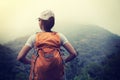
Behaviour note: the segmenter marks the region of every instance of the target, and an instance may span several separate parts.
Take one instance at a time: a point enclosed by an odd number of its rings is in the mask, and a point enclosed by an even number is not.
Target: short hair
[[[50,31],[54,25],[55,23],[55,18],[53,17],[51,17],[47,20],[42,20],[42,24],[44,27],[45,31]]]

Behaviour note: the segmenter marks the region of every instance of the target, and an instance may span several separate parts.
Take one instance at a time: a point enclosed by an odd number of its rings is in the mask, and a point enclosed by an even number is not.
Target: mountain
[[[72,73],[69,72],[70,70],[67,71],[67,75],[68,77],[69,75],[68,80],[87,80],[120,80],[120,72],[119,74],[120,66],[119,58],[120,56],[120,38],[119,36],[112,33],[100,27],[94,26],[82,26],[84,27],[75,30],[73,26],[72,29],[75,32],[69,32],[65,35],[69,34],[71,36],[67,36],[70,41],[74,46],[76,49],[78,53],[78,55],[77,59],[73,61],[70,65],[73,71],[72,72]],[[77,65],[74,65],[75,64]]]
[[[14,74],[15,74],[12,68],[16,65],[14,64],[15,62],[15,57],[12,50],[9,48],[2,45],[0,45],[0,80],[10,80],[14,79]]]
[[[56,30],[64,34],[75,48],[78,54],[77,58],[76,58],[72,61],[71,62],[66,64],[66,74],[67,80],[120,80],[120,72],[119,74],[120,68],[120,61],[119,63],[120,57],[119,59],[120,55],[120,36],[119,36],[108,31],[98,26],[94,25],[74,25],[68,26],[66,25],[64,29],[62,29]],[[11,51],[12,49],[13,53],[11,53],[13,60],[15,59],[18,53],[22,47],[25,43],[29,36],[25,36],[17,39],[11,42],[9,42],[3,45],[2,47],[8,47]],[[24,80],[25,80],[28,78],[30,65],[22,65],[24,64],[17,62],[19,61],[15,61],[14,63],[14,67],[16,68],[13,68],[14,72],[15,72],[19,73],[13,76],[15,76],[14,80],[19,80],[20,78]],[[67,55],[68,53],[67,51],[63,49],[64,54]],[[29,51],[30,55],[27,56],[30,56],[32,52],[33,54],[33,49],[30,53]],[[4,51],[0,53],[4,53]],[[23,76],[22,78],[19,76]],[[2,51],[2,48],[1,49]]]

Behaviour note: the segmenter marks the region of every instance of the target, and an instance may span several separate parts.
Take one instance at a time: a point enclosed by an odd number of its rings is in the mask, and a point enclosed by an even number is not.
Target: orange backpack
[[[64,66],[62,60],[62,58],[60,54],[60,39],[59,35],[55,32],[39,32],[41,33],[37,33],[36,38],[35,46],[38,52],[38,56],[33,55],[32,58],[31,69],[30,73],[29,80],[62,80],[64,73]]]

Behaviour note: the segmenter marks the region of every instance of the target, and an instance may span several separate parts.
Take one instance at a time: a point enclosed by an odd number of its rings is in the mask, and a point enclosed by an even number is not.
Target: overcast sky
[[[56,21],[56,25],[68,23],[69,23],[77,24],[75,23],[83,24],[94,24],[102,27],[116,34],[120,35],[120,0],[1,0],[0,3],[0,43],[14,39],[21,36],[27,35],[31,32],[35,33],[38,28],[38,23],[37,19],[42,11],[49,9],[53,11],[55,13]],[[62,29],[62,26],[61,27]]]

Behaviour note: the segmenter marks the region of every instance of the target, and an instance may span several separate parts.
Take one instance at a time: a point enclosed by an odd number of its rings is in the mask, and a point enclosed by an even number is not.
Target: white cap
[[[54,17],[54,13],[50,10],[45,10],[47,11],[43,11],[40,16],[39,18],[43,20],[47,20],[51,17]]]

